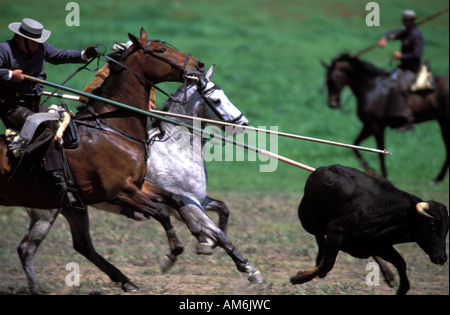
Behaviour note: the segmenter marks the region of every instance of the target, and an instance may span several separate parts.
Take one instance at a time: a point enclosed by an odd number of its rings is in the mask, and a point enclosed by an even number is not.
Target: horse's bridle
[[[188,63],[192,56],[191,54],[187,54],[184,64],[182,66],[168,59],[162,57],[156,54],[150,50],[147,50],[151,43],[156,42],[163,42],[159,40],[149,40],[145,47],[139,46],[135,46],[122,60],[122,61],[132,54],[138,50],[143,49],[144,53],[148,53],[153,57],[162,61],[168,64],[172,67],[181,70],[186,82],[187,79],[186,76],[186,68]],[[160,88],[154,83],[145,77],[121,62],[114,59],[110,57],[104,53],[99,53],[99,55],[106,59],[106,60],[115,64],[132,73],[140,80],[147,85],[154,88],[165,95],[169,98],[175,101],[169,94]]]
[[[187,56],[183,66],[181,66],[176,63],[175,63],[168,59],[166,59],[156,54],[150,50],[147,50],[150,45],[154,42],[165,43],[159,40],[148,40],[147,44],[143,48],[144,53],[148,53],[149,54],[153,57],[158,59],[170,65],[174,68],[181,70],[184,75],[187,64],[192,56],[191,54],[187,54]]]
[[[209,95],[207,94],[211,94],[220,87],[215,83],[213,83],[215,84],[211,87],[205,90],[200,86],[198,86],[197,90],[204,101],[213,112],[223,121],[225,121],[224,117],[223,116],[209,100]],[[243,116],[242,112],[239,116],[230,121],[226,121],[229,123],[234,123],[241,119]]]

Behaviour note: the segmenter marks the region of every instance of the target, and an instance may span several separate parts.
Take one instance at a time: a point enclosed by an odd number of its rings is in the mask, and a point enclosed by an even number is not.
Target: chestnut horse
[[[363,128],[354,142],[357,145],[372,135],[376,138],[378,149],[384,150],[384,136],[385,128],[391,126],[387,115],[389,103],[389,93],[397,92],[392,86],[392,82],[389,73],[355,57],[345,54],[333,60],[330,66],[323,63],[327,70],[326,79],[328,90],[328,103],[331,108],[340,108],[340,92],[346,86],[350,87],[357,100],[357,114],[363,124]],[[413,113],[414,123],[419,123],[432,120],[436,120],[439,124],[446,149],[446,160],[434,182],[438,182],[444,179],[448,169],[449,131],[449,86],[448,75],[435,78],[435,88],[433,92],[421,91],[409,94],[409,105]],[[387,177],[387,172],[384,159],[384,154],[379,154],[382,176]],[[369,170],[368,164],[359,152],[355,150],[358,159],[362,166]]]
[[[85,205],[93,205],[101,210],[102,204],[115,205],[117,211],[135,212],[153,217],[161,223],[165,229],[173,250],[177,250],[178,238],[167,214],[155,204],[156,199],[168,200],[176,207],[180,206],[175,196],[146,183],[146,193],[141,191],[146,173],[148,116],[140,114],[98,101],[91,100],[86,109],[76,114],[75,120],[84,124],[77,124],[81,142],[77,148],[65,149],[65,154],[80,196]],[[204,64],[197,59],[166,45],[162,41],[147,40],[147,34],[141,28],[141,39],[129,34],[133,45],[122,54],[120,61],[126,68],[111,66],[111,74],[98,92],[100,96],[136,107],[147,111],[150,90],[153,85],[165,81],[183,82],[186,76],[198,76],[204,74]],[[4,135],[0,135],[0,206],[19,206],[43,209],[59,208],[61,205],[55,200],[57,193],[52,175],[45,171],[39,161],[24,160],[12,177],[17,162],[8,151]],[[94,263],[102,269],[109,268],[114,269],[110,275],[114,281],[121,282],[124,289],[133,291],[135,286],[118,270],[98,255],[97,259]],[[80,210],[65,208],[67,213]]]

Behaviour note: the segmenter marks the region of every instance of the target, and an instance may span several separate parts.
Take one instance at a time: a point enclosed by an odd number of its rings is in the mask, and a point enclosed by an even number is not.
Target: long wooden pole
[[[417,27],[418,26],[427,22],[439,16],[444,14],[449,11],[449,7],[447,7],[447,8],[443,10],[429,16],[423,19],[416,23]],[[354,57],[358,57],[367,52],[377,47],[378,46],[378,42],[376,42],[365,48],[359,51],[352,55]]]
[[[152,117],[177,125],[183,126],[202,136],[205,136],[205,132],[203,129],[179,122],[170,119],[145,110],[139,109],[125,104],[88,93],[84,92],[44,80],[27,75],[24,75],[25,79],[38,83],[60,89],[71,93],[80,95],[107,103],[139,113],[145,115]],[[206,134],[206,136],[230,143],[244,148],[279,160],[286,163],[303,169],[311,172],[315,171],[315,168],[309,166],[290,159],[275,153],[242,143],[235,140],[224,137],[221,135],[217,135],[213,133]]]
[[[202,121],[208,123],[216,125],[236,127],[245,130],[254,131],[276,135],[286,137],[308,141],[315,142],[332,145],[344,147],[357,150],[361,150],[380,154],[391,155],[392,153],[386,150],[382,150],[348,144],[332,141],[309,137],[288,133],[271,130],[263,129],[250,126],[246,126],[220,121],[202,118],[167,112],[156,110],[150,110],[150,112],[155,113],[159,115],[179,118]],[[73,100],[78,100],[78,97],[65,94],[53,94],[53,96]],[[44,94],[49,95],[49,92],[44,92]]]

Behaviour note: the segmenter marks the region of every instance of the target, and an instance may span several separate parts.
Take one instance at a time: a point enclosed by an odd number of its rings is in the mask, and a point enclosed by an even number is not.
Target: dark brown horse
[[[77,148],[65,150],[75,184],[85,205],[96,205],[99,209],[104,203],[115,206],[117,212],[122,211],[126,213],[139,213],[147,217],[153,217],[161,223],[165,229],[173,251],[179,251],[179,242],[168,215],[153,202],[161,199],[180,207],[181,203],[176,197],[147,183],[145,192],[141,191],[146,172],[147,142],[147,116],[123,109],[98,101],[90,101],[89,110],[80,111],[74,118],[85,123],[78,125],[80,143]],[[186,75],[203,75],[205,66],[197,59],[174,49],[159,41],[147,40],[145,31],[141,30],[141,39],[129,34],[133,44],[121,57],[120,61],[126,68],[111,67],[111,73],[99,92],[101,96],[145,110],[148,109],[149,92],[152,85],[166,81],[174,81],[183,82]],[[8,151],[5,141],[5,137],[0,135],[0,206],[20,206],[44,209],[57,208],[61,206],[56,200],[57,191],[52,175],[47,173],[36,160],[24,160],[13,176],[11,176],[17,162]],[[135,290],[135,285],[117,269],[105,260],[88,244],[86,250],[95,257],[94,263],[109,275],[113,281],[120,282],[125,290]],[[67,208],[63,210],[68,214],[81,210]]]
[[[340,92],[346,86],[350,87],[357,100],[357,113],[359,118],[363,123],[363,128],[354,142],[358,146],[364,140],[373,135],[376,140],[378,149],[385,149],[384,131],[386,127],[394,127],[389,119],[387,114],[389,105],[390,93],[397,93],[396,89],[392,88],[392,83],[389,73],[357,58],[344,54],[332,61],[331,65],[322,64],[327,68],[326,79],[328,90],[328,103],[331,108],[340,108]],[[438,182],[443,180],[447,172],[449,164],[448,156],[449,144],[449,83],[448,76],[435,78],[435,89],[431,92],[418,92],[409,94],[409,105],[412,111],[415,123],[435,120],[439,123],[446,148],[446,161],[434,182]],[[380,154],[381,171],[383,176],[387,177],[387,172],[384,159],[384,154]],[[370,168],[359,152],[355,150],[358,160],[368,170]]]

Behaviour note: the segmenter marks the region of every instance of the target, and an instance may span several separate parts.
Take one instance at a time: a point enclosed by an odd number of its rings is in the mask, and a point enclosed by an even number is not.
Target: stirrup
[[[8,148],[12,153],[14,156],[18,158],[22,156],[25,149],[28,143],[29,142],[25,139],[20,137],[20,135],[16,135],[18,136],[15,136],[13,141],[12,141],[8,144]]]

